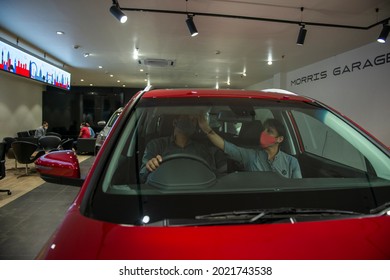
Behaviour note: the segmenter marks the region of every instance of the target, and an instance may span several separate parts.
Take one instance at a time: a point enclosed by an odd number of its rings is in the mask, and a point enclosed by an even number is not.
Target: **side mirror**
[[[63,151],[54,151],[44,155],[40,157],[35,161],[35,165],[36,169],[40,174],[41,178],[46,181],[52,183],[64,185],[81,186],[84,181],[81,177],[80,172],[80,167],[77,156],[74,151],[65,150]]]
[[[106,122],[104,121],[100,121],[96,124],[98,124],[98,126],[103,126],[103,128],[106,124]]]

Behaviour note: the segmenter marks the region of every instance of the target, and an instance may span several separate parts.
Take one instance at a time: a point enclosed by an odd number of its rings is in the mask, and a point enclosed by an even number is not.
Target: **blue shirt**
[[[93,127],[88,127],[90,131],[90,137],[93,138],[96,136],[96,135],[93,129],[91,128]]]
[[[281,151],[277,153],[273,161],[268,160],[268,155],[266,151],[261,149],[254,149],[239,147],[227,141],[224,141],[224,152],[231,158],[243,164],[246,171],[272,171],[276,172],[285,177],[290,178],[302,178],[300,167],[298,162],[296,158]]]

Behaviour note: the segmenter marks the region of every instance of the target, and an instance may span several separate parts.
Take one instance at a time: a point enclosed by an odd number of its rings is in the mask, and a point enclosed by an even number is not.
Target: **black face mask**
[[[194,123],[191,119],[187,118],[179,118],[176,123],[176,127],[182,131],[185,134],[189,136],[193,135],[195,133],[196,129],[196,123]]]

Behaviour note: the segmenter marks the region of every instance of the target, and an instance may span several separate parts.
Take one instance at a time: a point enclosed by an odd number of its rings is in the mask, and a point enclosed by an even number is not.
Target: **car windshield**
[[[303,208],[347,210],[366,214],[371,209],[389,200],[390,187],[390,161],[388,151],[342,117],[319,104],[292,100],[271,100],[251,98],[145,98],[140,100],[135,108],[128,110],[113,136],[102,158],[102,163],[92,179],[94,183],[89,196],[83,203],[82,212],[97,219],[126,224],[142,224],[147,216],[147,223],[194,218],[215,213],[245,211],[257,209]],[[263,146],[263,131],[271,133],[272,127],[270,120],[276,120],[284,127],[283,138],[273,137],[272,144],[280,140],[279,153],[271,160]],[[150,173],[144,166],[150,158],[155,157],[157,152],[162,158],[158,168]],[[178,147],[175,141],[180,137],[176,129],[186,132],[189,139],[185,147]],[[210,141],[208,133],[217,134],[225,141],[223,150]],[[201,130],[198,120],[205,120],[212,132]]]

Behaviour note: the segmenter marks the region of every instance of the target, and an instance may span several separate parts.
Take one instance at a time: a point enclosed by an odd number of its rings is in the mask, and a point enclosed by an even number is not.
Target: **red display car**
[[[36,168],[47,182],[83,186],[60,226],[36,258],[41,259],[235,259],[390,259],[390,154],[387,148],[350,120],[320,102],[290,93],[277,91],[203,90],[144,90],[135,95],[125,108],[109,134],[85,180],[80,178],[77,156],[71,151],[52,152],[36,160]]]

